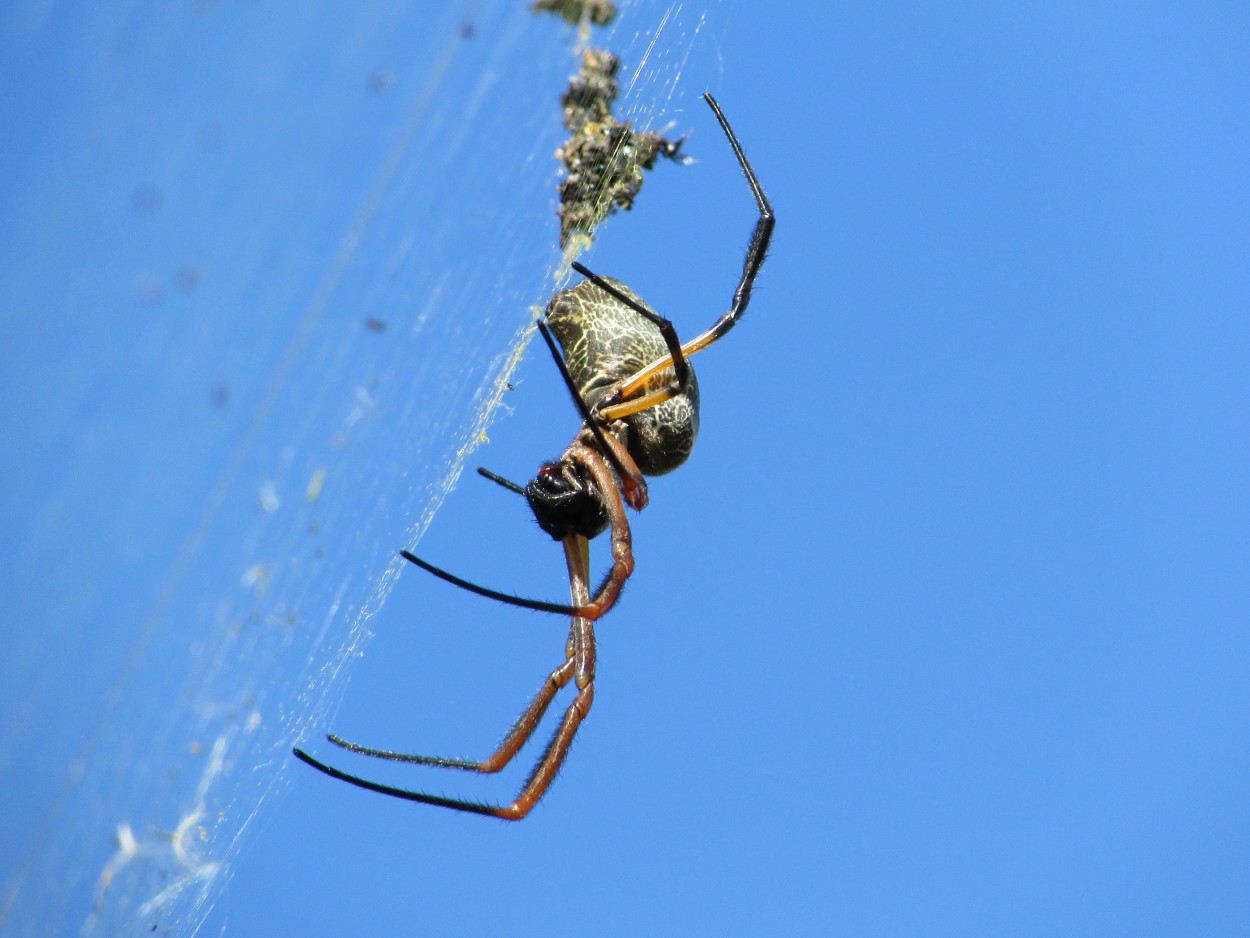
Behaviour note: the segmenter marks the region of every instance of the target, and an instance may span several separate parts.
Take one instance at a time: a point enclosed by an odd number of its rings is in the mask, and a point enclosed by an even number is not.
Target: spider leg
[[[617,470],[623,499],[634,511],[642,511],[649,503],[649,492],[644,476],[622,440],[614,433],[600,434],[596,442],[606,442],[607,446],[605,453],[613,468]]]
[[[476,471],[483,477],[514,493],[524,495],[525,491],[524,487],[492,472],[482,467],[478,467]]]
[[[571,652],[569,657],[548,676],[547,680],[514,724],[493,754],[484,761],[477,761],[425,756],[373,748],[350,742],[333,734],[327,734],[328,741],[348,751],[385,760],[466,770],[486,774],[497,773],[505,767],[530,738],[557,693],[570,682],[575,672],[575,662]]]
[[[744,257],[743,268],[730,308],[705,332],[681,346],[681,354],[687,358],[711,345],[730,331],[748,307],[754,283],[768,251],[775,222],[774,210],[731,127],[713,96],[705,93],[705,99],[716,117],[732,148],[757,204],[759,214]],[[672,366],[678,356],[670,351],[670,356],[653,362],[635,374],[621,386],[618,398],[627,398],[666,368]],[[604,417],[608,415],[614,408],[604,409]]]
[[[669,384],[669,386],[651,391],[637,397],[632,397],[620,403],[602,407],[600,413],[602,418],[608,420],[618,420],[656,406],[678,395],[681,390]],[[669,359],[661,359],[662,365],[667,366]]]
[[[612,565],[592,600],[574,606],[529,599],[498,591],[468,581],[435,566],[405,550],[400,552],[404,559],[451,584],[475,594],[507,604],[537,611],[596,620],[611,609],[633,571],[632,536],[622,497],[612,470],[604,456],[591,446],[576,442],[569,449],[567,456],[584,466],[603,495],[611,532]]]
[[[634,510],[642,510],[648,503],[647,487],[642,475],[635,462],[628,454],[626,447],[611,433],[604,433],[600,426],[601,421],[593,415],[580,394],[547,324],[540,320],[536,324],[568,389],[583,420],[585,426],[617,472],[627,501]]]
[[[443,580],[475,594],[507,604],[536,611],[562,615],[579,615],[581,610],[572,606],[529,599],[498,591],[467,581],[429,563],[403,549],[400,553],[404,559]]]
[[[522,820],[543,796],[560,769],[578,730],[593,704],[596,655],[593,621],[576,616],[571,626],[567,661],[553,672],[547,685],[522,716],[495,757],[501,756],[514,740],[517,749],[532,732],[555,691],[557,676],[566,684],[575,678],[579,690],[550,743],[512,805],[500,806],[439,796],[381,784],[335,769],[297,748],[293,751],[297,758],[326,775],[357,787],[404,800],[507,820]],[[585,538],[572,534],[563,541],[570,575],[570,592],[574,604],[585,604],[589,599],[587,586],[588,546]],[[466,768],[456,760],[429,760],[432,764]],[[367,752],[363,747],[348,747]],[[551,692],[542,700],[549,687]]]
[[[670,363],[674,371],[676,392],[679,393],[686,388],[690,375],[690,369],[674,326],[671,321],[647,308],[578,262],[573,262],[571,267],[598,287],[654,324],[660,331],[669,350],[669,358],[663,360]]]
[[[596,651],[593,620],[576,616],[571,623],[569,644],[575,666],[575,681],[579,690],[547,748],[516,799],[508,808],[499,810],[494,816],[514,820],[524,818],[543,796],[558,773],[581,724],[589,713],[593,703]],[[579,535],[569,534],[563,542],[570,579],[570,594],[574,605],[585,605],[588,600],[588,541]]]
[[[479,802],[444,797],[378,783],[341,771],[318,760],[299,748],[293,749],[293,754],[306,764],[330,777],[362,789],[413,802],[507,820],[521,820],[529,813],[549,788],[565,758],[577,731],[593,703],[593,685],[588,685],[578,695],[570,706],[561,724],[539,763],[514,802],[509,806],[492,805]]]
[[[612,608],[634,568],[632,549],[632,534],[619,490],[614,486],[611,468],[601,454],[590,447],[575,444],[570,453],[587,469],[603,496],[609,519],[612,566],[597,590],[593,599],[578,606],[578,615],[588,620],[596,620]]]

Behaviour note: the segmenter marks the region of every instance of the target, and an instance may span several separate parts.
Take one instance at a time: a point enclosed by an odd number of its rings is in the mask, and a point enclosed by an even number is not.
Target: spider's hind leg
[[[505,766],[533,733],[551,701],[561,688],[575,681],[579,692],[566,712],[554,736],[515,800],[506,806],[443,797],[382,784],[344,772],[320,761],[297,747],[293,752],[297,758],[326,775],[360,788],[404,800],[507,820],[522,820],[544,795],[561,768],[575,736],[593,704],[596,651],[593,621],[576,615],[572,621],[566,649],[566,659],[552,674],[492,757],[481,763],[401,754],[369,749],[331,737],[331,741],[352,751],[387,759],[483,772],[497,771]],[[588,574],[588,541],[579,535],[571,534],[563,541],[570,580],[571,599],[575,605],[583,606],[589,602]]]

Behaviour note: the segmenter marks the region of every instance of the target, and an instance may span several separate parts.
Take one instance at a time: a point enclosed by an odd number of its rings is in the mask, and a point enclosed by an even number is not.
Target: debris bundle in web
[[[567,173],[559,185],[560,246],[565,249],[576,234],[592,237],[595,227],[618,208],[630,210],[642,186],[644,171],[652,169],[659,158],[686,162],[680,152],[684,139],[670,140],[657,133],[635,131],[631,121],[615,119],[612,107],[619,93],[617,75],[621,63],[619,57],[606,49],[588,48],[582,53],[580,67],[562,97],[562,120],[571,136],[556,153]],[[605,25],[613,19],[617,10],[611,2],[577,2],[573,0],[539,0],[530,9],[557,13],[588,32],[588,24]]]
[[[531,6],[532,12],[549,12],[557,14],[573,25],[579,25],[585,21],[596,26],[605,26],[611,23],[617,12],[616,4],[608,0],[537,0]]]

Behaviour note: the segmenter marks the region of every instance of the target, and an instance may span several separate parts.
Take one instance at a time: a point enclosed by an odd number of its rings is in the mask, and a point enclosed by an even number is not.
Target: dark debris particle
[[[197,290],[203,278],[202,270],[196,264],[189,262],[179,266],[175,272],[174,280],[179,290],[184,293],[192,293]]]
[[[144,183],[136,186],[132,191],[130,200],[132,209],[137,215],[150,217],[155,215],[163,208],[164,196],[160,189],[150,184]]]
[[[597,26],[608,26],[614,19],[617,13],[617,5],[609,0],[535,0],[530,9],[534,13],[550,12],[560,16],[574,26],[586,20]]]
[[[154,306],[160,304],[164,298],[165,292],[165,286],[162,280],[155,273],[142,273],[135,278],[133,289],[134,297],[137,302],[145,306]]]

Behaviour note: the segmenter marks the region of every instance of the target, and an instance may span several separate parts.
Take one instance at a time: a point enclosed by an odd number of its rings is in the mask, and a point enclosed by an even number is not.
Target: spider
[[[541,528],[563,546],[570,581],[571,605],[522,598],[470,583],[403,550],[403,558],[457,587],[512,605],[572,617],[563,663],[556,667],[490,758],[481,762],[407,754],[361,746],[328,733],[327,740],[352,752],[388,760],[486,773],[500,772],[530,738],[557,693],[572,682],[578,689],[556,732],[516,799],[506,806],[449,798],[385,785],[342,772],[295,748],[295,756],[328,776],[371,791],[406,800],[509,820],[522,820],[548,790],[593,702],[596,659],[594,622],[612,608],[634,567],[626,505],[639,511],[649,503],[645,477],[671,472],[688,458],[698,433],[699,388],[688,358],[726,335],[746,311],[757,274],[769,248],[775,213],[730,126],[713,96],[703,95],[730,144],[757,203],[758,215],[730,308],[704,333],[682,345],[672,325],[621,282],[594,274],[578,262],[571,266],[586,279],[553,297],[537,326],[582,416],[582,429],[559,459],[543,466],[525,487],[480,468],[481,475],[526,498]],[[592,597],[589,588],[589,540],[610,529],[612,567]]]

